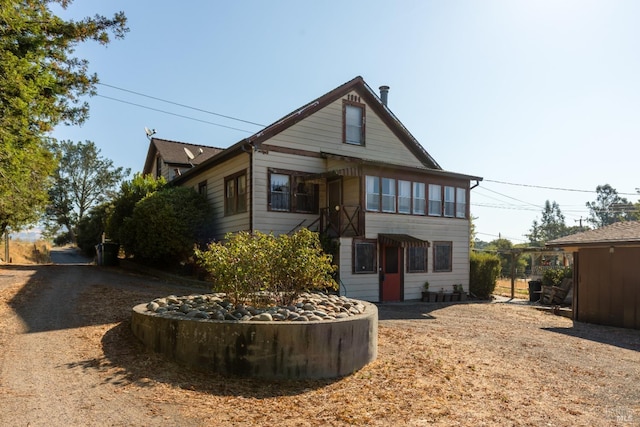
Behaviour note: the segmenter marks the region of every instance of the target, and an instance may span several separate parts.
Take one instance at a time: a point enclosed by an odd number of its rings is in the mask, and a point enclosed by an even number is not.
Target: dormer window
[[[352,145],[364,145],[365,141],[365,108],[364,104],[348,101],[344,101],[343,106],[343,142]]]

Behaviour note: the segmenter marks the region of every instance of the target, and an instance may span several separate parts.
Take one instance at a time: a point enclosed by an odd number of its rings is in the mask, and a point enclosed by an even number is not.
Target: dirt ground
[[[450,304],[408,303],[379,305],[379,359],[349,377],[323,381],[269,382],[225,377],[183,368],[146,351],[130,333],[129,320],[131,307],[159,296],[193,291],[116,268],[73,265],[65,266],[0,266],[0,425],[29,426],[91,425],[96,426],[154,425],[337,426],[348,425],[469,426],[520,425],[543,426],[640,426],[640,331],[574,323],[569,319],[544,313],[522,304],[477,302]]]

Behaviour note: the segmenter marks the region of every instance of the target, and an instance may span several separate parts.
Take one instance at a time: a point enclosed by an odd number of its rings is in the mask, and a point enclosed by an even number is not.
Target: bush
[[[125,218],[122,228],[123,232],[129,234],[130,238],[123,242],[127,254],[133,254],[136,259],[148,264],[173,266],[185,261],[193,254],[194,245],[205,243],[212,231],[211,224],[211,209],[205,197],[191,188],[181,187],[171,187],[158,191],[147,196],[137,203],[130,218]]]
[[[317,234],[306,229],[302,229],[291,236],[284,234],[277,237],[258,232],[251,234],[247,232],[230,233],[225,236],[226,242],[211,243],[206,251],[195,251],[198,262],[209,272],[214,282],[213,291],[224,292],[234,303],[247,302],[256,303],[261,299],[260,292],[274,298],[278,304],[289,304],[303,291],[337,289],[337,285],[332,276],[336,268],[331,263],[332,257],[323,251]]]
[[[108,203],[104,203],[95,207],[79,221],[77,228],[76,242],[78,247],[88,256],[94,256],[96,253],[95,246],[102,242],[102,233],[104,232],[107,215],[107,211],[109,207]]]
[[[569,267],[563,267],[565,268],[549,269],[544,271],[542,279],[542,284],[546,286],[560,286],[564,278],[572,278],[572,269]]]
[[[472,252],[470,258],[470,292],[477,297],[483,299],[489,299],[495,290],[497,279],[500,273],[500,259],[495,255],[484,253]]]

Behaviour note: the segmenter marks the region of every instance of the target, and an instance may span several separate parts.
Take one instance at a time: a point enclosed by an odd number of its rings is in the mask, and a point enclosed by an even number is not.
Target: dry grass
[[[514,292],[514,297],[521,299],[529,299],[528,280],[524,279],[516,279],[514,285],[515,285]],[[511,297],[511,278],[500,278],[497,282],[494,294],[503,296],[507,297]]]
[[[166,414],[167,410],[178,411],[182,425],[297,426],[383,426],[396,425],[419,426],[542,426],[633,426],[640,422],[640,335],[635,331],[574,323],[569,319],[544,313],[523,305],[486,303],[444,304],[411,303],[379,305],[379,354],[377,360],[352,375],[334,380],[312,381],[260,381],[244,378],[230,378],[182,367],[144,349],[131,333],[129,322],[131,306],[177,290],[164,288],[115,288],[106,283],[95,283],[74,304],[76,314],[86,320],[86,325],[67,332],[81,339],[81,347],[72,350],[83,355],[70,369],[82,372],[82,378],[100,378],[99,383],[114,389],[113,400],[103,402],[108,409],[119,410],[119,396],[135,396],[141,411],[150,414]],[[12,280],[0,295],[6,297],[18,289]]]
[[[35,242],[30,242],[19,240],[10,240],[9,245],[9,258],[8,263],[21,264],[46,264],[51,262],[50,255],[51,246],[50,242],[42,240]],[[5,242],[3,238],[0,244],[0,260],[3,262],[8,262],[5,259]]]

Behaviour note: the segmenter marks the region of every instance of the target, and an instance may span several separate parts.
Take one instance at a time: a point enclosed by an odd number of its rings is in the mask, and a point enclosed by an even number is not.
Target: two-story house
[[[176,185],[193,187],[207,196],[215,211],[215,239],[222,239],[226,233],[244,230],[278,234],[293,232],[302,227],[323,233],[339,242],[337,262],[342,295],[369,301],[400,301],[420,298],[424,282],[429,281],[431,290],[451,290],[454,284],[462,284],[466,291],[469,283],[470,191],[483,178],[443,170],[386,106],[388,87],[382,86],[380,98],[359,76],[296,110],[251,136],[215,154],[175,176],[165,175]],[[164,174],[167,170],[152,138],[144,174]]]

